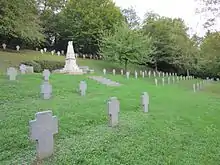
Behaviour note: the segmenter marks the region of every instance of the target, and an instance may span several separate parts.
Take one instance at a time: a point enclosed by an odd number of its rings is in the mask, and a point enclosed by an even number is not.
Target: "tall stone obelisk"
[[[80,69],[79,68],[77,64],[76,63],[76,59],[73,47],[73,42],[71,41],[69,41],[68,44],[66,57],[65,61],[65,65],[63,69],[60,71],[63,73],[78,74],[83,74],[83,71]]]

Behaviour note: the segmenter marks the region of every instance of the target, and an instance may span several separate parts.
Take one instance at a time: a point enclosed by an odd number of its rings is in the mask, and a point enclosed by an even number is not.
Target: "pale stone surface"
[[[198,82],[196,85],[197,87],[198,92],[200,89],[200,84]]]
[[[146,77],[145,76],[145,73],[143,71],[142,73],[142,78]]]
[[[7,45],[4,43],[3,42],[2,46],[4,50],[6,49]]]
[[[123,70],[121,68],[121,75],[123,75]]]
[[[162,83],[163,87],[165,84],[165,80],[166,79],[162,78]]]
[[[86,57],[83,53],[83,59],[87,58]]]
[[[40,49],[38,48],[34,49],[37,51]]]
[[[165,73],[163,71],[162,76],[165,77]]]
[[[51,98],[52,90],[52,86],[48,81],[44,81],[42,85],[41,86],[41,94],[43,95],[43,99],[45,99],[46,100]]]
[[[168,84],[170,84],[170,77],[168,77]]]
[[[161,72],[158,72],[158,76],[160,77],[161,76]]]
[[[166,71],[166,75],[168,78],[168,73]]]
[[[7,70],[7,75],[9,76],[9,80],[12,81],[16,80],[17,75],[17,71],[16,68],[13,67],[9,67]]]
[[[64,67],[61,71],[61,73],[71,73],[74,74],[72,73],[76,74],[74,73],[79,74],[83,74],[83,71],[80,69],[79,68],[77,64],[76,63],[76,59],[73,47],[73,41],[69,41],[68,44],[66,56],[65,62],[65,66]]]
[[[116,72],[114,68],[112,72],[113,74],[114,76]]]
[[[158,81],[155,77],[155,85],[158,86]]]
[[[171,73],[169,73],[169,76],[171,76]]]
[[[140,75],[142,75],[142,70],[140,70]]]
[[[44,69],[43,73],[42,74],[44,78],[45,81],[49,81],[50,74],[51,74],[49,70],[48,69]]]
[[[79,88],[81,96],[85,96],[86,94],[87,87],[87,83],[84,81],[80,81]]]
[[[54,55],[54,52],[56,51],[52,50],[51,53],[51,55]]]
[[[103,72],[103,74],[106,75],[106,69],[104,67]]]
[[[64,50],[61,50],[61,54],[65,55],[64,54]]]
[[[26,65],[23,64],[22,63],[19,67],[21,74],[25,74],[26,72]]]
[[[131,72],[126,72],[126,78],[129,79],[130,73]]]
[[[60,51],[57,51],[57,55],[60,56],[61,52],[60,54]]]
[[[135,73],[135,77],[137,80],[138,75],[136,70]]]
[[[197,85],[193,84],[193,91],[196,92],[196,86]]]
[[[118,122],[120,107],[120,103],[116,97],[111,97],[108,101],[107,106],[108,104],[108,108],[109,122],[109,126],[113,127],[118,125],[119,120]]]
[[[47,48],[44,48],[44,52],[47,52]]]
[[[117,82],[111,80],[103,77],[101,76],[89,76],[89,78],[97,81],[101,83],[102,84],[104,84],[108,86],[120,86],[121,84]]]
[[[174,76],[172,77],[173,83],[175,83],[175,77]]]
[[[149,79],[151,76],[151,71],[149,71],[148,73]]]
[[[42,49],[40,51],[42,55],[44,52],[44,50]]]
[[[18,51],[20,50],[20,46],[18,44],[16,47],[17,52]]]
[[[26,64],[26,73],[34,73],[34,67],[32,66],[27,66]]]
[[[143,108],[144,113],[145,112],[148,112],[149,100],[149,96],[147,92],[143,92],[141,96],[141,104]]]
[[[176,77],[177,81],[178,83],[179,81],[179,76]]]
[[[156,72],[154,70],[153,74],[155,78],[156,76]]]
[[[52,116],[52,112],[50,111],[43,111],[45,112],[40,112],[36,113],[36,119],[29,122],[30,128],[30,139],[34,141],[37,141],[37,148],[36,146],[37,152],[37,156],[40,160],[48,157],[52,155],[53,154],[54,146],[54,142],[53,135],[58,133],[58,120],[56,116]]]

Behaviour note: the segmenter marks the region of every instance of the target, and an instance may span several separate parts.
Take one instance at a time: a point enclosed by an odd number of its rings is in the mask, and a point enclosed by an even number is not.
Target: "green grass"
[[[46,53],[42,55],[40,52],[33,51],[27,50],[25,50],[19,53],[13,53],[4,51],[0,51],[0,73],[5,73],[7,68],[11,66],[13,66],[18,67],[19,65],[22,61],[39,60],[43,60],[60,61],[64,61],[65,59],[65,57],[63,56],[51,55],[51,53]],[[96,72],[98,72],[102,71],[103,68],[106,68],[107,70],[112,72],[112,69],[116,69],[117,72],[120,72],[120,69],[123,68],[123,65],[119,64],[114,64],[111,62],[107,62],[100,60],[94,60],[78,58],[77,60],[77,64],[78,64],[81,66],[88,66],[92,69],[95,69]],[[130,71],[131,70],[139,69],[141,68],[143,69],[145,67],[141,67],[131,64],[129,66]]]
[[[0,136],[1,147],[0,152],[0,164],[36,164],[35,155],[35,142],[31,142],[28,138],[29,131],[28,124],[29,120],[34,119],[36,112],[51,109],[59,120],[59,132],[55,137],[55,151],[53,156],[39,163],[49,165],[64,164],[62,165],[74,164],[83,165],[88,164],[101,165],[99,164],[112,165],[127,164],[131,165],[148,164],[169,164],[212,165],[219,164],[220,158],[220,123],[219,116],[220,96],[208,88],[220,92],[220,88],[219,84],[209,84],[204,90],[194,94],[191,87],[194,80],[190,81],[183,81],[174,85],[160,86],[156,87],[151,79],[145,78],[127,80],[121,76],[106,76],[123,84],[121,87],[109,87],[98,84],[94,81],[89,79],[85,76],[73,76],[58,74],[52,75],[50,81],[53,86],[53,98],[47,101],[40,99],[39,92],[39,86],[42,81],[40,74],[29,75],[19,76],[18,81],[14,82],[9,82],[4,75],[0,77],[0,82],[1,105]],[[107,115],[106,102],[110,96],[116,96],[120,101],[120,125],[116,128],[109,128],[107,122],[108,120]],[[145,91],[149,92],[150,98],[150,106],[149,113],[144,114],[140,106],[140,94]],[[86,80],[88,84],[88,92],[85,98],[75,92],[80,80]]]
[[[18,80],[14,82],[8,81],[6,76],[2,75],[0,77],[0,164],[6,165],[17,164],[68,165],[85,165],[89,164],[94,165],[117,165],[121,164],[134,165],[154,165],[158,164],[169,165],[219,165],[220,159],[220,122],[219,118],[220,114],[220,83],[207,84],[204,89],[194,94],[191,86],[196,80],[190,80],[182,81],[176,84],[155,87],[153,79],[143,78],[136,79],[132,78],[128,80],[120,75],[114,76],[107,74],[106,77],[119,82],[124,85],[117,87],[107,87],[87,78],[88,75],[79,76],[75,76],[59,74],[52,74],[50,82],[53,86],[53,97],[49,100],[42,100],[39,95],[42,78],[41,74],[34,74],[30,75],[19,75]],[[59,133],[54,136],[55,140],[55,150],[53,156],[40,162],[36,162],[36,143],[29,140],[29,128],[28,121],[35,119],[35,113],[44,110],[52,110],[59,120]],[[19,61],[40,58],[55,60],[64,60],[64,57],[53,57],[49,55],[45,55],[41,56],[32,52],[27,52],[23,54],[5,53],[0,51],[0,61],[2,71],[10,65],[18,65]],[[108,127],[107,107],[106,102],[111,96],[116,96],[120,101],[120,122],[118,127],[114,128]],[[87,65],[94,68],[99,72],[104,67],[110,69],[117,66],[115,65],[101,61],[78,59],[79,65]],[[143,113],[140,104],[140,99],[141,93],[147,91],[150,96],[150,102],[149,113]],[[86,80],[88,85],[87,96],[81,97],[76,91],[78,85],[81,80]]]

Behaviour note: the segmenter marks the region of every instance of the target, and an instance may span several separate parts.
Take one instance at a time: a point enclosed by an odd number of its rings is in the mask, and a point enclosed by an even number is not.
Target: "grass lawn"
[[[82,76],[73,76],[58,74],[52,74],[50,81],[53,86],[53,99],[45,101],[39,98],[39,86],[42,81],[40,74],[18,76],[17,82],[9,82],[4,75],[0,77],[0,94],[1,98],[0,103],[1,107],[0,114],[0,164],[8,165],[11,164],[37,164],[35,157],[35,147],[36,143],[29,140],[29,127],[28,122],[35,118],[35,113],[39,111],[51,109],[59,120],[59,132],[55,137],[55,148],[54,155],[38,164],[49,165],[74,165],[72,164],[85,165],[89,164],[94,165],[117,165],[121,164],[136,165],[148,164],[151,165],[157,164],[190,165],[219,165],[220,159],[220,107],[219,97],[220,89],[220,84],[209,84],[204,90],[193,94],[192,87],[193,80],[183,81],[175,85],[160,86],[156,87],[153,83],[153,79],[144,78],[127,80],[121,76],[106,76],[123,84],[121,87],[109,87],[99,84],[92,80],[88,79],[86,75]],[[116,128],[112,128],[108,127],[107,108],[106,103],[107,99],[112,96],[116,96],[120,101],[120,125]],[[149,113],[144,114],[140,106],[140,94],[145,91],[149,92],[150,98],[150,106]],[[78,86],[79,80],[86,80],[88,85],[88,92],[86,97],[82,97],[74,91]]]

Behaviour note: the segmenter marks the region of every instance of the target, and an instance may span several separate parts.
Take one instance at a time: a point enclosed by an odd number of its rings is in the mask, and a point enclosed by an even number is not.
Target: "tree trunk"
[[[157,72],[158,71],[157,62],[155,62],[155,71]]]
[[[125,69],[124,67],[126,73],[127,71],[128,60],[126,58],[124,65]]]

